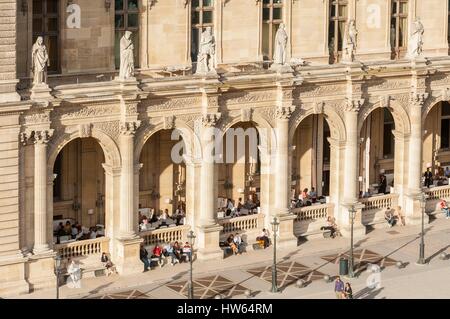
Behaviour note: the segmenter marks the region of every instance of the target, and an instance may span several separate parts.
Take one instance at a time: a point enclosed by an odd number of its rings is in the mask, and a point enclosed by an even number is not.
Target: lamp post
[[[354,266],[353,247],[353,235],[354,221],[356,213],[356,211],[354,207],[354,205],[352,205],[349,210],[349,213],[351,221],[351,227],[350,246],[349,266],[349,271],[348,275],[350,278],[354,278]]]
[[[424,219],[426,202],[427,196],[424,191],[422,191],[421,196],[421,207],[422,211],[421,228],[421,239],[419,249],[419,260],[418,258],[417,264],[423,265],[426,264],[424,251],[425,247],[424,240]]]
[[[194,232],[192,230],[188,232],[187,238],[188,238],[191,249],[191,251],[189,256],[190,268],[190,274],[188,290],[188,299],[194,299],[193,279],[192,263],[193,261],[193,249],[194,241],[196,237],[194,234]]]
[[[272,285],[271,292],[274,293],[280,292],[277,286],[277,279],[276,258],[276,235],[278,231],[279,227],[279,222],[277,218],[278,217],[274,217],[272,222],[271,222],[273,234],[273,239],[274,243],[273,250],[273,255],[272,276]]]
[[[54,270],[56,277],[56,299],[59,299],[59,281],[61,270],[61,257],[60,255],[56,255],[54,261]]]

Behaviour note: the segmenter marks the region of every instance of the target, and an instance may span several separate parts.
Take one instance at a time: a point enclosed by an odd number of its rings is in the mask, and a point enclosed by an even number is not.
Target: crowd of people
[[[293,196],[291,199],[291,208],[299,208],[307,206],[311,206],[311,205],[324,200],[324,196],[318,196],[316,191],[314,187],[312,187],[310,191],[308,188],[304,188],[302,192],[297,196],[299,197]]]
[[[424,187],[426,187],[430,188],[431,185],[440,186],[444,185],[448,185],[448,180],[450,177],[450,168],[447,166],[445,169],[441,167],[436,168],[434,175],[433,173],[430,168],[430,167],[427,168],[423,175],[423,183]]]
[[[260,207],[260,202],[256,194],[250,194],[245,202],[240,196],[236,204],[233,199],[229,198],[226,199],[226,205],[219,209],[224,213],[224,216],[233,218],[234,217],[238,217],[244,215],[254,214],[258,212],[258,208]]]
[[[179,204],[176,210],[171,215],[168,209],[161,210],[157,213],[154,208],[149,208],[149,217],[139,211],[139,230],[144,231],[154,229],[156,229],[173,224],[177,225],[183,225],[186,215],[185,211],[184,204]]]
[[[67,237],[73,240],[79,240],[94,239],[103,236],[103,234],[100,234],[97,226],[93,226],[89,228],[82,227],[80,223],[76,222],[72,224],[70,221],[66,221],[66,223],[60,222],[55,231],[54,230],[54,235],[56,238],[56,242],[58,245],[61,241],[61,237]]]
[[[173,243],[169,243],[162,246],[158,244],[155,245],[149,259],[149,253],[143,244],[141,244],[140,253],[140,259],[144,265],[144,272],[150,271],[152,260],[156,260],[159,266],[159,267],[163,267],[168,259],[170,258],[170,262],[172,266],[178,263],[182,263],[183,261],[188,262],[192,259],[192,249],[189,243],[185,241],[185,244],[176,241]]]
[[[239,233],[234,234],[236,235],[230,234],[228,237],[226,241],[226,244],[234,255],[242,254],[244,245],[244,243]]]

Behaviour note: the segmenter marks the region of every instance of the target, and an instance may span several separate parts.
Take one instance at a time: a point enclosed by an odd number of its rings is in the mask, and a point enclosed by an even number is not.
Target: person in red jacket
[[[158,264],[161,268],[163,264],[163,262],[162,257],[163,259],[162,248],[157,244],[156,244],[152,252],[152,258],[158,258]]]

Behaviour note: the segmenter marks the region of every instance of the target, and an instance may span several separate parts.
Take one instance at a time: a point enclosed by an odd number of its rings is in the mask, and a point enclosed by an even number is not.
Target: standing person
[[[353,295],[352,290],[350,283],[347,282],[345,285],[344,291],[344,295],[346,299],[353,299]]]
[[[386,189],[387,185],[386,176],[383,174],[381,174],[380,177],[380,181],[378,191],[378,193],[383,194],[387,193],[386,192]]]
[[[317,199],[317,194],[314,187],[312,187],[310,192],[308,193],[310,194],[308,194],[312,201],[312,203],[315,203]]]
[[[429,188],[430,186],[433,182],[433,176],[432,171],[431,173],[429,166],[424,174],[425,184],[425,186]]]
[[[334,288],[337,299],[342,299],[344,295],[344,282],[340,279],[339,275],[336,279],[335,284],[335,288]]]
[[[148,253],[144,246],[145,245],[141,245],[140,252],[140,259],[144,264],[144,271],[142,272],[146,272],[148,271],[150,267],[150,263],[148,259]]]

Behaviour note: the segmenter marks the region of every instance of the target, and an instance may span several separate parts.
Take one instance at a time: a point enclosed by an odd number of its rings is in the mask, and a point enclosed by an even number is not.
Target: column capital
[[[280,106],[276,108],[275,115],[275,119],[280,120],[289,120],[295,108],[294,106]]]
[[[418,93],[416,92],[412,92],[410,96],[410,102],[412,106],[421,107],[423,106],[429,95],[429,93],[423,92]]]
[[[142,163],[138,163],[134,165],[134,172],[135,174],[139,174],[140,169],[142,168],[144,164]]]
[[[347,112],[359,112],[359,111],[364,104],[365,100],[366,99],[358,98],[352,99],[348,98],[344,106],[344,111]]]
[[[141,121],[139,120],[135,120],[137,121],[125,121],[120,123],[120,132],[121,134],[126,136],[129,135],[134,135],[141,124]]]
[[[203,114],[201,119],[203,127],[215,127],[221,118],[221,113],[205,113],[207,114]]]
[[[121,167],[114,167],[105,163],[102,163],[102,167],[104,168],[106,174],[110,176],[115,177],[120,176],[121,172]]]
[[[53,136],[54,130],[55,129],[43,129],[39,130],[35,129],[37,130],[27,130],[24,132],[20,133],[20,140],[23,145],[26,145],[30,143],[39,144],[47,144],[52,136]]]

